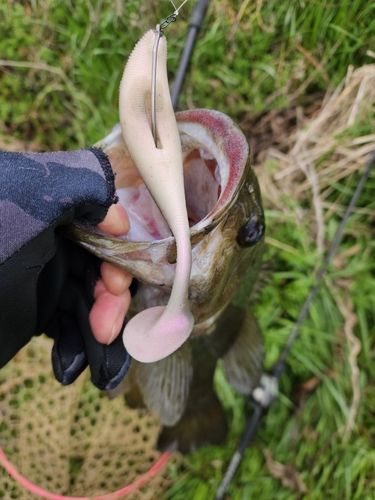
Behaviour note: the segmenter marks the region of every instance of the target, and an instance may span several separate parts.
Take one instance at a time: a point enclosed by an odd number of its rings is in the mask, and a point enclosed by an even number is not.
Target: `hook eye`
[[[247,223],[241,227],[237,235],[237,240],[238,244],[242,247],[251,247],[258,243],[263,236],[265,231],[265,225],[264,218],[259,215],[253,215]]]

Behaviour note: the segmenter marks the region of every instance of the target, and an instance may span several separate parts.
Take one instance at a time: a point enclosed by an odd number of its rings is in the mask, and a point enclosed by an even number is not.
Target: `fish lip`
[[[202,146],[212,154],[218,163],[222,180],[221,193],[215,205],[209,213],[197,223],[190,227],[190,238],[194,239],[196,235],[205,231],[208,226],[212,229],[218,225],[236,201],[238,193],[244,182],[246,165],[249,155],[249,145],[241,129],[226,115],[219,111],[210,109],[196,109],[176,113],[177,126],[181,136],[182,143],[189,138]],[[123,143],[120,125],[117,124],[106,138],[94,145],[106,151],[116,146]],[[106,233],[102,235],[114,241],[121,241],[125,244],[143,245],[152,246],[168,243],[169,248],[175,244],[173,235],[147,242],[127,240],[121,240]]]
[[[219,164],[222,181],[222,191],[214,207],[202,220],[190,228],[191,235],[211,224],[217,225],[234,203],[245,179],[245,171],[250,152],[248,142],[241,129],[226,115],[217,110],[205,109],[196,109],[176,113],[177,125],[180,133],[184,133],[196,138],[203,136],[201,142],[205,147],[215,158]],[[227,176],[222,174],[227,165]]]

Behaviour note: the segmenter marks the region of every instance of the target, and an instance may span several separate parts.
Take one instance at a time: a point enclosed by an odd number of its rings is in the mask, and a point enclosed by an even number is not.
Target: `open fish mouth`
[[[249,152],[247,141],[238,127],[225,115],[217,111],[200,109],[177,113],[176,118],[181,140],[183,160],[185,196],[191,234],[210,226],[217,218],[233,201],[241,185]],[[116,125],[108,136],[95,145],[105,151],[116,174],[116,188],[119,200],[126,210],[130,221],[130,231],[117,239],[129,242],[154,242],[173,237],[169,227],[152,197],[129,154],[121,132],[120,125]],[[165,196],[169,195],[166,191]]]
[[[194,317],[194,334],[205,332],[230,302],[248,271],[251,275],[247,280],[252,281],[260,265],[263,251],[264,218],[258,182],[249,162],[249,148],[247,140],[240,129],[229,117],[218,111],[199,109],[176,113],[177,126],[180,136],[183,161],[185,200],[189,221],[192,262],[188,294],[190,309]],[[113,236],[96,227],[78,224],[69,227],[68,236],[99,257],[126,271],[140,282],[130,315],[146,309],[167,303],[172,290],[176,271],[177,249],[176,241],[159,209],[147,189],[127,149],[120,126],[116,125],[108,136],[95,145],[105,151],[116,174],[116,187],[120,200],[129,216],[131,227],[127,233],[121,236]],[[165,192],[166,200],[171,193]]]

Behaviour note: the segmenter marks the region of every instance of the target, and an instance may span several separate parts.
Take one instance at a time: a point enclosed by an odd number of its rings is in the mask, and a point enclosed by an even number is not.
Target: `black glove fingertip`
[[[126,350],[124,346],[121,333],[110,345],[106,346],[106,357],[110,362],[106,368],[105,373],[107,374],[106,383],[104,390],[111,390],[118,386],[119,383],[123,380],[129,369],[131,364],[131,356]],[[102,380],[105,381],[105,376]]]
[[[52,332],[53,327],[51,324],[46,334],[54,337],[55,340],[52,351],[52,364],[55,377],[62,385],[68,385],[74,382],[78,377],[88,366],[88,362],[84,340],[81,334],[79,327],[74,318],[68,315],[60,316],[59,322],[54,324],[56,333]]]
[[[102,390],[112,390],[121,382],[130,368],[131,360],[131,356],[126,350],[124,346],[121,333],[110,345],[99,344],[95,339],[87,350],[89,358],[89,362],[91,371],[91,378],[94,385]],[[100,350],[100,356],[96,359],[101,362],[93,362],[91,357],[94,350],[98,353]],[[124,326],[128,320],[125,319]]]

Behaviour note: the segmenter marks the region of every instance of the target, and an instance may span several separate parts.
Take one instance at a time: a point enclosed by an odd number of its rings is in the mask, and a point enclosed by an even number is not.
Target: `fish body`
[[[222,359],[224,372],[229,382],[243,394],[250,394],[258,382],[262,371],[263,352],[261,336],[257,324],[248,307],[242,309],[230,303],[242,285],[248,294],[258,274],[262,260],[265,224],[258,183],[249,161],[249,146],[241,130],[224,114],[211,110],[192,110],[176,114],[182,149],[186,203],[189,220],[192,263],[188,294],[189,306],[194,319],[194,327],[190,338],[170,356],[152,363],[134,362],[121,387],[113,393],[124,392],[129,403],[134,405],[145,404],[159,414],[164,427],[159,439],[159,448],[190,452],[204,444],[223,442],[226,432],[226,420],[213,388],[213,376],[218,359]],[[168,304],[175,274],[177,253],[175,239],[143,182],[129,154],[120,129],[117,125],[108,136],[98,144],[108,155],[112,166],[117,174],[116,187],[120,201],[128,212],[131,228],[123,237],[113,237],[96,228],[81,226],[70,227],[70,236],[91,252],[126,271],[136,278],[138,286],[129,311],[130,317],[150,307]]]

